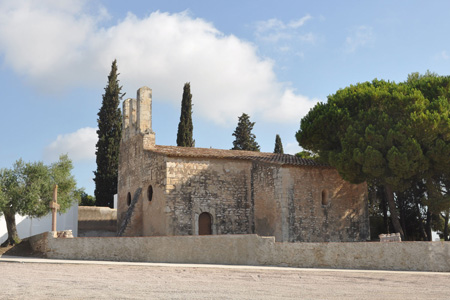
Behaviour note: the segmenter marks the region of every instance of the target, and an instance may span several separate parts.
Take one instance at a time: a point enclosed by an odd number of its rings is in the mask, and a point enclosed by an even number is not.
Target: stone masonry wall
[[[268,163],[226,159],[202,159],[169,157],[150,150],[144,150],[142,135],[136,135],[122,144],[119,183],[118,224],[119,227],[128,208],[127,201],[128,192],[132,198],[137,188],[142,188],[142,193],[133,213],[132,221],[125,232],[124,236],[148,236],[197,235],[199,215],[203,212],[208,212],[212,218],[212,234],[233,234],[256,233],[263,236],[275,236],[277,241],[325,242],[330,241],[365,241],[369,235],[368,215],[366,201],[366,184],[354,185],[346,182],[332,168],[282,166]],[[322,197],[326,198],[326,204],[322,203]],[[151,199],[148,197],[151,189]]]
[[[137,136],[132,137],[125,143],[121,142],[119,160],[118,192],[117,211],[117,224],[119,228],[125,219],[125,215],[128,209],[127,198],[129,197],[132,199],[136,190],[140,187],[140,181],[135,180],[140,176],[137,159],[142,156],[141,139]],[[134,217],[131,221],[131,223],[127,229],[125,235],[133,235],[137,236],[142,235],[140,225],[142,221],[142,216],[138,214],[134,214]],[[138,212],[139,202],[135,210]]]
[[[166,192],[167,206],[166,211],[170,212],[171,235],[198,235],[198,216],[203,212],[209,213],[212,217],[212,234],[229,234],[252,233],[253,207],[251,196],[251,163],[247,161],[212,159],[167,158],[167,179]]]
[[[122,224],[126,212],[128,208],[127,199],[129,192],[132,199],[137,189],[142,188],[142,192],[133,212],[133,216],[130,224],[124,234],[126,236],[157,235],[166,235],[165,188],[165,157],[149,151],[144,151],[143,146],[143,136],[139,134],[129,139],[125,143],[121,143],[119,169],[118,196],[118,227]],[[152,189],[152,200],[148,201],[148,190],[151,185]]]
[[[144,151],[143,158],[141,161],[141,184],[143,191],[141,197],[142,204],[143,224],[142,222],[144,236],[149,236],[170,235],[169,225],[170,215],[170,211],[167,210],[166,195],[166,185],[167,181],[166,166],[166,157],[156,153],[148,151]]]
[[[354,185],[344,181],[335,170],[330,168],[277,166],[258,162],[253,164],[253,187],[255,200],[255,215],[256,233],[265,236],[275,236],[277,241],[325,242],[330,241],[365,241],[369,235],[369,225],[366,201],[366,184]],[[323,196],[326,203],[322,204]]]
[[[282,168],[277,165],[254,162],[252,168],[252,188],[254,201],[255,217],[255,233],[262,236],[274,236],[277,241],[287,240],[287,237],[283,238],[283,228],[286,222],[286,218],[283,218],[282,213],[286,208],[286,206],[283,202],[283,195]]]
[[[369,221],[367,207],[367,184],[351,184],[342,179],[334,168],[289,168],[290,179],[293,184],[292,188],[293,192],[288,195],[289,217],[289,241],[324,242],[337,242],[364,241],[369,238]]]

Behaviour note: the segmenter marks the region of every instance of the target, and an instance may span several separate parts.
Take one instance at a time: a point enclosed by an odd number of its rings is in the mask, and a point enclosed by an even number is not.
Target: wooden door
[[[212,233],[211,227],[212,223],[212,219],[210,214],[206,212],[204,212],[200,214],[199,219],[199,235],[211,235]]]

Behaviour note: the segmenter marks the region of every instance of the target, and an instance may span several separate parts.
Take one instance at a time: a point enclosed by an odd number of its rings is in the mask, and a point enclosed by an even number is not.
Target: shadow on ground
[[[32,257],[44,257],[43,253],[33,251],[33,250],[28,239],[23,239],[19,244],[11,246],[12,245],[5,247],[0,247],[0,256],[13,256]]]

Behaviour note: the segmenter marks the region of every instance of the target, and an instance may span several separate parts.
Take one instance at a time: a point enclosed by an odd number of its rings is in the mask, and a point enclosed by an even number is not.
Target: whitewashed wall
[[[32,218],[25,216],[16,215],[16,222],[17,226],[18,234],[21,239],[34,235],[49,231],[51,231],[52,220],[51,213],[41,218]],[[72,230],[74,237],[78,236],[78,205],[76,202],[66,213],[57,215],[57,231],[68,230]],[[7,238],[7,229],[5,220],[3,215],[0,219],[0,243],[4,242]]]

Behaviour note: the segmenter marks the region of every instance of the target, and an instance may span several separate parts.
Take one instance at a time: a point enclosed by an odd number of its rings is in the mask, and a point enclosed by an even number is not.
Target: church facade
[[[369,223],[366,184],[351,184],[343,180],[334,168],[291,155],[245,151],[165,146],[156,145],[151,123],[152,107],[152,91],[147,86],[138,90],[136,99],[126,99],[123,104],[123,128],[120,149],[118,191],[118,214],[119,234],[126,236],[157,236],[223,234],[257,234],[261,236],[274,236],[276,241],[292,242],[364,241],[369,238]]]

